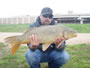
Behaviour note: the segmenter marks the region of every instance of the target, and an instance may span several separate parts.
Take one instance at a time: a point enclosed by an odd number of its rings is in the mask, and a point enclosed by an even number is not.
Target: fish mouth
[[[77,37],[77,34],[75,34],[75,37]]]
[[[77,37],[77,34],[76,34],[71,37]]]
[[[72,34],[68,35],[68,38],[72,38],[77,37],[77,34]]]

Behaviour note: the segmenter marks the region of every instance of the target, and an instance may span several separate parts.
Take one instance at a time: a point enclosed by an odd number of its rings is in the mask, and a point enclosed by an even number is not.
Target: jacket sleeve
[[[30,49],[30,45],[31,44],[27,43],[28,48]]]
[[[41,25],[37,23],[39,22],[34,22],[32,25],[31,23],[29,27],[39,27]]]

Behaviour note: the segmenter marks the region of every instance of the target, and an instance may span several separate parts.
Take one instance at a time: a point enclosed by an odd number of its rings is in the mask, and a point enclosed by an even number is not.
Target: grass
[[[25,56],[25,51],[29,50],[28,49],[27,47],[23,46],[21,46],[17,53],[16,52],[15,56],[12,56],[11,53],[11,49],[7,47],[8,46],[3,44],[3,43],[0,43],[0,51],[2,52],[0,58],[1,58],[0,61],[0,68],[29,68],[29,67],[26,61]]]
[[[0,24],[0,32],[25,32],[23,31],[29,27],[29,25],[25,24]]]
[[[69,60],[68,64],[65,65],[61,68],[90,68],[90,64],[89,66],[90,62],[90,44],[78,44],[80,45],[76,45],[68,47],[67,48],[66,50],[70,53],[71,57],[70,62]]]
[[[26,30],[29,26],[29,24],[0,24],[0,32],[24,32],[24,30]],[[64,24],[64,25],[72,28],[76,30],[78,31],[76,32],[83,33],[90,33],[90,24]]]
[[[76,30],[78,31],[76,32],[83,33],[90,33],[90,24],[64,24],[64,25],[72,28]]]
[[[68,63],[63,66],[62,68],[90,68],[90,64],[89,66],[90,62],[90,44],[77,44],[79,45],[67,46],[66,49],[69,53],[71,56],[71,58]],[[0,43],[0,50],[1,54],[0,59],[0,68],[29,68],[29,67],[26,61],[25,56],[25,52],[29,49],[27,47],[23,46],[20,47],[18,51],[15,55],[16,56],[11,56],[11,53],[10,48],[7,47],[7,45],[5,45],[2,43]],[[43,63],[45,64],[41,64],[41,68],[48,68],[47,63]]]

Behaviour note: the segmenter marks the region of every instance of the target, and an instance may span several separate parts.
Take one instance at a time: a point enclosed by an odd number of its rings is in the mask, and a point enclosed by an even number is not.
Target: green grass
[[[90,33],[90,24],[63,24],[74,29],[78,31],[76,32],[83,33]]]
[[[24,32],[24,30],[25,30],[30,26],[27,24],[0,24],[0,32]]]
[[[12,56],[11,53],[11,49],[7,47],[8,46],[3,44],[3,43],[0,43],[0,51],[2,52],[0,56],[1,60],[0,58],[0,68],[29,68],[29,67],[26,61],[25,56],[25,51],[29,50],[28,49],[27,47],[23,46],[21,46],[17,53],[16,52],[15,56]]]
[[[0,32],[24,32],[24,30],[26,30],[29,26],[29,24],[0,24]],[[64,24],[64,25],[72,28],[76,30],[78,31],[76,32],[83,33],[90,33],[90,24]]]
[[[80,45],[67,46],[66,49],[69,53],[71,56],[71,57],[68,63],[63,66],[62,68],[90,68],[90,44],[78,44]],[[11,56],[11,53],[10,48],[7,47],[7,45],[5,45],[2,43],[0,43],[0,52],[2,52],[0,58],[0,68],[29,68],[29,67],[26,61],[25,56],[25,52],[29,49],[27,47],[23,46],[20,47],[18,51],[15,55],[16,56]],[[47,63],[43,63],[42,65],[41,63],[41,68],[48,68]]]
[[[89,66],[90,62],[90,44],[80,44],[78,45],[74,45],[69,47],[68,46],[66,50],[70,53],[71,57],[70,62],[69,60],[68,64],[65,65],[61,68],[90,68],[90,64]]]

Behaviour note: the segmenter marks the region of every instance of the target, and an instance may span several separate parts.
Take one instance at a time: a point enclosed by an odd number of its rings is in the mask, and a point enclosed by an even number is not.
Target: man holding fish
[[[51,68],[59,68],[64,64],[66,64],[70,57],[70,55],[64,50],[66,46],[65,41],[63,40],[67,40],[63,37],[56,37],[55,41],[53,38],[53,42],[50,44],[48,44],[48,49],[47,46],[44,50],[43,46],[45,45],[42,43],[41,42],[42,38],[41,40],[37,35],[33,34],[29,36],[31,37],[29,38],[31,43],[29,44],[30,43],[27,44],[29,48],[29,49],[26,53],[26,59],[30,67],[31,68],[40,68],[40,63],[47,62],[48,62],[48,67]],[[31,23],[30,28],[31,28],[35,29],[33,28],[42,26],[44,27],[45,24],[45,26],[48,25],[52,25],[50,26],[55,25],[56,25],[54,20],[53,19],[53,12],[51,8],[47,7],[46,7],[42,9],[40,16],[38,16],[36,20],[32,25]],[[47,39],[48,41],[48,38]]]

